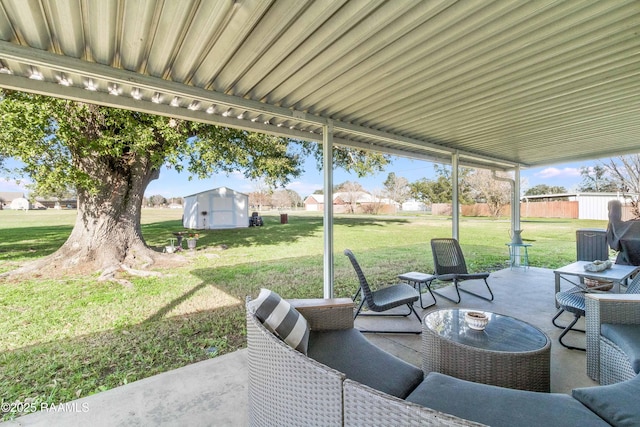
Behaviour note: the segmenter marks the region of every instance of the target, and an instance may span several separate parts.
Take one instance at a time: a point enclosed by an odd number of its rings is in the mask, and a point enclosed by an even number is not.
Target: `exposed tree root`
[[[38,275],[41,275],[43,270],[48,269],[50,262],[49,257],[51,256],[29,262],[13,270],[8,271],[4,273],[0,274],[0,278],[11,277],[26,277]]]
[[[125,271],[129,274],[140,277],[161,277],[165,275],[161,272],[155,271],[141,270],[133,269],[124,264],[121,264],[120,268]]]
[[[29,262],[13,270],[0,274],[0,279],[7,278],[18,280],[27,280],[36,277],[88,276],[99,272],[98,282],[112,281],[120,284],[125,287],[129,288],[133,286],[131,282],[122,276],[149,277],[163,277],[164,273],[147,269],[152,268],[169,268],[176,267],[185,263],[187,258],[176,254],[164,254],[147,247],[139,247],[134,251],[129,251],[125,256],[119,257],[124,259],[120,261],[113,256],[110,262],[105,265],[104,259],[98,260],[88,254],[77,251],[70,251],[63,246],[56,252],[46,257]]]
[[[101,273],[97,280],[100,282],[113,280],[119,268],[119,266],[114,264],[114,265],[104,268]]]

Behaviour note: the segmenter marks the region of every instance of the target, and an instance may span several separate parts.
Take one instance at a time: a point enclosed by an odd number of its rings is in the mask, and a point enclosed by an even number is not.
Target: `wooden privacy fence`
[[[432,215],[452,215],[452,205],[449,203],[434,203],[433,202],[431,211]]]
[[[556,218],[579,219],[579,201],[540,201],[538,202],[523,202],[519,205],[521,210],[520,215],[524,218],[528,217],[539,218]],[[480,203],[469,205],[462,205],[460,209],[461,215],[471,217],[475,216],[482,217],[492,216],[487,204]],[[432,206],[432,215],[451,215],[453,210],[450,203],[434,203]],[[622,206],[622,221],[633,220],[632,207],[628,205]],[[506,217],[510,216],[511,210],[510,204],[502,207],[498,216]]]
[[[556,218],[563,218],[578,219],[579,215],[579,203],[576,201],[546,201],[544,202],[526,202],[520,204],[521,213],[521,217]],[[492,216],[487,204],[481,203],[470,205],[463,205],[461,208],[461,214],[464,216]],[[511,208],[510,204],[502,207],[499,216],[510,216]]]
[[[544,202],[526,202],[520,204],[521,213],[521,217],[531,217],[554,218],[562,218],[579,219],[579,201],[546,201]]]

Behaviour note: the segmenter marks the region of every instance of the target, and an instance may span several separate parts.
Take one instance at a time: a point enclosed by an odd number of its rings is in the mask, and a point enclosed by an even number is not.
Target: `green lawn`
[[[11,279],[0,279],[0,326],[4,332],[0,337],[0,401],[56,404],[111,388],[161,372],[241,348],[245,345],[244,300],[247,295],[256,296],[261,287],[268,287],[288,298],[322,297],[323,291],[323,225],[321,215],[304,212],[289,213],[289,224],[281,225],[277,213],[264,215],[264,227],[201,231],[197,252],[186,254],[186,263],[181,267],[164,270],[161,278],[129,277],[134,286],[127,288],[115,283],[98,283],[94,277],[68,277],[61,279],[38,277],[18,283]],[[342,252],[343,248],[352,248],[371,282],[377,285],[392,282],[399,273],[412,270],[429,271],[432,265],[429,243],[430,238],[451,236],[451,222],[449,218],[407,214],[393,217],[377,216],[336,216],[335,221],[335,296],[350,296],[357,288],[356,276]],[[0,211],[0,273],[52,252],[63,243],[70,232],[76,212],[47,210],[26,212]],[[575,230],[583,228],[606,228],[606,221],[588,221],[537,219],[522,222],[523,238],[534,245],[529,250],[530,265],[552,269],[575,260]],[[499,269],[507,266],[508,219],[463,218],[460,225],[460,241],[471,270]],[[172,232],[181,230],[181,210],[150,210],[143,211],[143,232],[148,244],[160,248],[167,244]],[[3,414],[5,419],[18,414]]]

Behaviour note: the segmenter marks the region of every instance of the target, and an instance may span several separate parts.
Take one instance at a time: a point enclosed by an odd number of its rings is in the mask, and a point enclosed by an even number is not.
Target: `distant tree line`
[[[434,203],[451,203],[453,195],[452,175],[450,166],[434,165],[436,179],[422,178],[412,182],[392,172],[388,174],[382,190],[372,192],[366,191],[359,182],[347,181],[334,185],[333,193],[340,192],[345,203],[349,204],[351,213],[356,211],[356,202],[362,193],[372,194],[376,200],[386,199],[401,205],[411,198],[428,206]],[[615,192],[640,194],[640,154],[613,158],[594,166],[579,168],[582,180],[576,191],[581,192]],[[461,204],[486,203],[493,216],[499,216],[502,208],[511,202],[511,185],[503,180],[497,180],[490,170],[466,168],[462,167],[459,172],[459,199]],[[257,189],[249,194],[249,204],[255,209],[275,208],[280,209],[303,207],[304,200],[297,192],[287,189],[276,190],[258,185]],[[525,196],[546,195],[553,201],[553,195],[565,194],[569,191],[564,187],[545,184],[539,184],[526,190]],[[181,198],[166,199],[158,194],[144,199],[146,206],[167,206],[172,203],[183,203]],[[640,217],[637,198],[628,195],[636,216]],[[509,174],[496,172],[497,177],[510,178]],[[323,194],[323,190],[319,189],[313,194]]]
[[[282,189],[274,190],[264,188],[249,193],[249,204],[253,209],[260,210],[268,208],[283,209],[299,208],[303,206],[303,199],[296,191],[288,189]]]
[[[635,217],[640,218],[640,202],[637,195],[640,194],[640,154],[609,158],[592,167],[581,167],[580,172],[582,180],[576,191],[581,192],[620,192],[630,203]],[[435,164],[436,179],[423,178],[411,183],[391,172],[384,183],[385,187],[383,191],[386,197],[401,204],[411,198],[428,205],[435,203],[451,203],[453,194],[451,167]],[[463,168],[459,170],[459,186],[458,195],[461,204],[486,203],[491,213],[497,216],[503,207],[511,203],[511,186],[507,181],[495,179],[495,176],[509,178],[509,174],[496,172],[494,176],[490,170]],[[540,184],[528,189],[524,195],[550,195],[568,193],[567,189],[562,186]]]
[[[268,208],[266,207],[280,209],[302,207],[303,201],[300,195],[293,190],[285,189],[275,190],[261,189],[248,194],[250,206],[257,209]],[[175,197],[165,198],[164,196],[156,194],[143,198],[144,206],[149,207],[167,207],[171,205],[183,205],[184,201],[183,197]]]
[[[147,207],[167,207],[171,205],[183,205],[183,197],[176,197],[166,198],[161,195],[153,195],[148,197],[145,196],[143,199],[143,205]]]

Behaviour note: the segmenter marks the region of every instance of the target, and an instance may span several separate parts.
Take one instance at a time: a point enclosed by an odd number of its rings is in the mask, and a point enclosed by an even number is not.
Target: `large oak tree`
[[[17,272],[27,272],[36,269],[98,271],[108,278],[118,269],[140,269],[150,265],[164,255],[146,246],[140,227],[141,206],[145,190],[150,182],[158,177],[161,166],[166,165],[196,176],[205,177],[217,173],[243,172],[248,179],[260,179],[272,186],[283,185],[302,172],[302,164],[306,156],[312,155],[321,160],[320,147],[316,144],[193,122],[6,90],[0,96],[0,157],[15,158],[25,164],[20,169],[11,171],[12,175],[30,177],[34,194],[55,194],[69,189],[75,190],[78,200],[77,218],[70,236],[60,249],[51,255],[21,268]],[[361,175],[380,169],[388,160],[386,156],[345,149],[336,149],[334,162]]]

